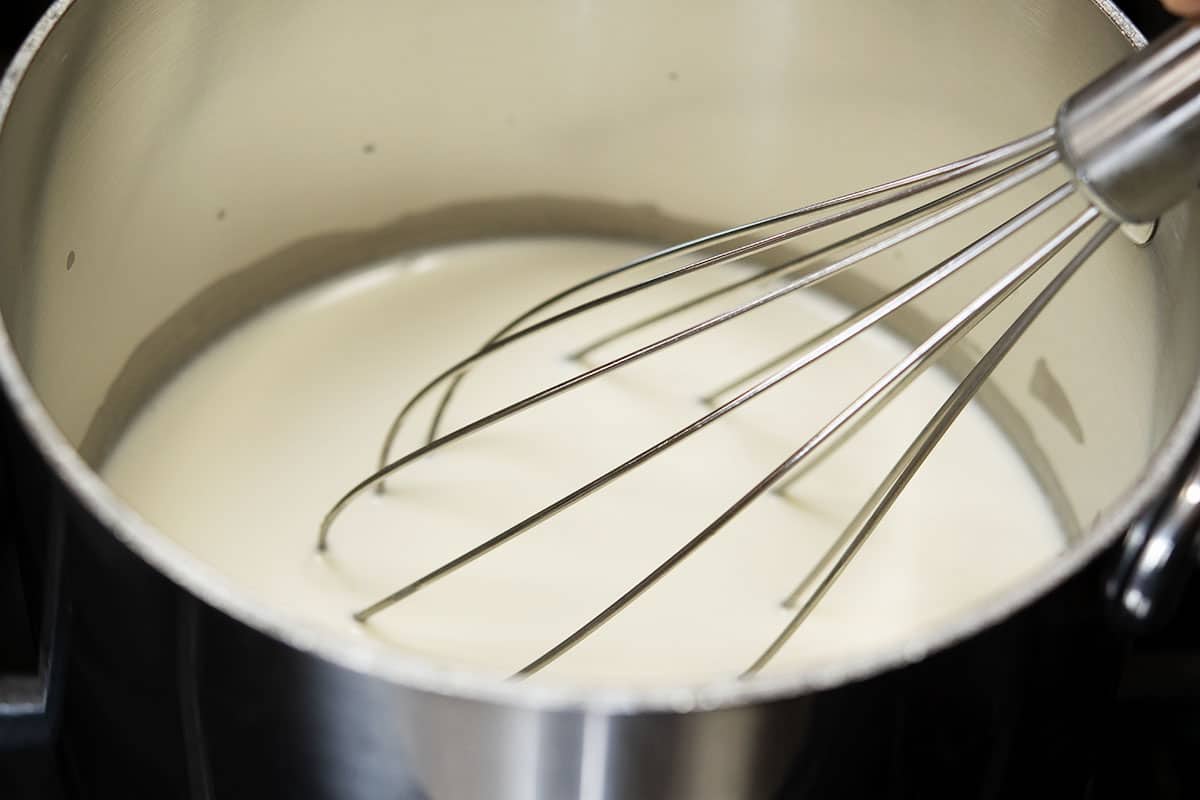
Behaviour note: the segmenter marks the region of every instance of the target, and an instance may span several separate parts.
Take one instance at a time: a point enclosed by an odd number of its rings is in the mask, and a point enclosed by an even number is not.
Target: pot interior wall
[[[808,2],[580,3],[362,2],[348,8],[315,0],[260,0],[236,4],[83,3],[69,8],[23,80],[0,138],[0,309],[19,358],[56,424],[93,464],[152,390],[203,344],[265,303],[303,285],[408,247],[488,235],[559,232],[665,240],[771,213],[974,152],[1047,125],[1062,98],[1131,49],[1106,15],[1088,2]],[[1139,249],[1117,236],[1068,289],[999,371],[988,396],[993,410],[1031,460],[1072,528],[1085,527],[1141,470],[1184,402],[1200,361],[1200,272],[1194,268],[1195,215],[1190,207],[1165,218],[1151,247]],[[856,302],[969,239],[971,227],[954,227],[830,290]],[[902,332],[917,336],[995,276],[986,271],[930,296],[897,323]],[[1005,314],[974,332],[949,363],[957,369],[995,337]],[[1009,263],[1052,227],[1042,226],[992,260]],[[986,229],[1005,215],[981,216]]]

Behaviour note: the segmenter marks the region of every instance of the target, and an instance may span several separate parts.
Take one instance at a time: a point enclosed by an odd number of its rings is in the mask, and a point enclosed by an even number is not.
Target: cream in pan
[[[536,407],[415,464],[391,480],[388,494],[361,497],[338,521],[324,557],[314,551],[318,522],[340,493],[372,470],[382,436],[395,412],[417,388],[542,296],[646,251],[642,245],[575,238],[529,238],[463,244],[397,258],[311,289],[259,315],[223,338],[187,366],[136,419],[104,466],[104,477],[140,514],[260,601],[348,637],[369,636],[438,662],[511,674],[614,600],[713,519],[909,349],[886,331],[870,331],[839,352],[549,521],[359,626],[350,614],[504,529],[705,412],[700,396],[844,317],[847,310],[818,296],[790,296],[719,329]],[[954,385],[950,377],[931,369],[783,496],[765,496],[616,618],[538,675],[536,680],[633,684],[697,682],[743,670],[791,618],[780,602],[831,542]],[[776,670],[896,643],[1008,585],[1061,550],[1065,541],[1049,504],[1020,457],[982,409],[969,407],[839,582],[767,670]],[[451,428],[581,370],[565,353],[645,312],[689,297],[725,272],[663,287],[513,348],[467,376],[446,419]],[[426,405],[402,433],[394,455],[421,444],[431,408]],[[593,353],[593,365],[666,331],[657,327]]]

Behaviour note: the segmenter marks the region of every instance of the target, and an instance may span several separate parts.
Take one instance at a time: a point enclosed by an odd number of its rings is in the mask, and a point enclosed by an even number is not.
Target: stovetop
[[[1096,754],[1096,768],[1084,797],[1088,800],[1114,800],[1134,797],[1143,800],[1172,800],[1200,796],[1200,770],[1195,757],[1200,751],[1200,624],[1200,580],[1193,579],[1186,591],[1180,612],[1164,630],[1131,642],[1124,659],[1120,689],[1110,700],[1104,752]],[[38,554],[30,551],[29,544],[7,534],[16,526],[0,526],[0,675],[35,671],[36,653]],[[71,776],[70,760],[59,741],[47,745],[5,750],[0,746],[0,798],[56,800],[89,796],[86,787],[77,786]],[[5,63],[47,3],[43,0],[5,0],[0,6],[0,62]],[[8,520],[22,512],[22,496],[31,490],[13,470],[13,465],[0,458],[0,519]],[[1155,0],[1128,0],[1119,3],[1142,29],[1153,34],[1171,22]]]

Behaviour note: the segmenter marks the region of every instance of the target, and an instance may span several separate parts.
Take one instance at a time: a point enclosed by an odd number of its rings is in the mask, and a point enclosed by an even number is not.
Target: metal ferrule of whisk
[[[1200,25],[1183,22],[1073,95],[1060,108],[1056,124],[1058,150],[1064,163],[1073,172],[1078,189],[1109,216],[1124,223],[1144,223],[1152,221],[1193,192],[1200,183]]]
[[[903,358],[669,557],[614,598],[612,603],[516,672],[519,677],[537,673],[617,615],[763,495],[784,490],[861,424],[1044,266],[1066,251],[1070,256],[958,384],[836,540],[781,602],[794,613],[778,635],[749,663],[743,675],[756,674],[776,655],[834,584],[957,417],[1052,298],[1122,223],[1149,223],[1192,194],[1200,181],[1200,26],[1184,23],[1075,93],[1061,106],[1054,126],[961,159],[674,245],[591,277],[532,305],[480,346],[432,378],[400,409],[383,438],[377,469],[349,488],[325,515],[318,532],[317,551],[327,550],[333,525],[347,505],[428,454],[579,386],[820,282],[1005,195],[1062,164],[1068,171],[1061,184],[940,262],[835,325],[698,398],[705,412],[692,422],[528,516],[354,613],[363,623],[516,538],[771,389],[973,263],[1069,199],[1084,199],[1084,208],[917,345]],[[594,342],[565,346],[580,372],[452,429],[443,430],[444,413],[470,368],[517,341],[656,285],[761,253],[809,234],[894,205],[895,214],[769,267],[620,327]],[[730,304],[718,313],[598,364],[590,359],[606,344],[765,280],[753,299]],[[391,451],[402,426],[426,400],[433,404],[425,443],[394,459]],[[636,274],[682,257],[687,260],[574,304],[565,301],[584,290],[618,277]]]

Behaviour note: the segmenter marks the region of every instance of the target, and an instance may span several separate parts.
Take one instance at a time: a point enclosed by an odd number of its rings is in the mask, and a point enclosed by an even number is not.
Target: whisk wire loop
[[[785,368],[768,377],[654,445],[514,525],[355,614],[355,620],[364,621],[478,558],[572,505],[640,464],[645,462],[786,379],[831,352],[932,288],[982,255],[1072,194],[1070,184],[1064,184],[944,261],[832,328],[811,348]]]
[[[436,439],[445,412],[466,371],[482,359],[518,341],[578,315],[675,278],[741,258],[867,212],[891,204],[1037,150],[1032,156],[910,212],[803,257],[809,260],[866,239],[1000,179],[1026,161],[1046,152],[1055,132],[1052,127],[991,150],[862,190],[747,223],[661,250],[568,287],[526,311],[500,329],[479,350],[446,369],[418,390],[396,415],[385,434],[377,467],[384,468],[406,417],[436,387],[450,380],[431,418],[426,443]],[[717,245],[768,227],[862,200],[869,202],[762,239],[708,256],[575,306],[519,329],[520,325],[578,292],[640,267]],[[796,261],[763,272],[682,306],[622,329],[571,354],[578,361],[595,349],[657,320],[699,304],[741,286],[797,266]]]
[[[1119,226],[1109,220],[1085,244],[986,352],[933,416],[836,541],[787,598],[784,605],[793,609],[802,597],[806,597],[784,629],[745,671],[743,677],[759,672],[783,647],[826,594],[885,516],[934,448],[1012,347],[1065,284]]]
[[[818,266],[753,299],[647,344],[522,398],[496,411],[476,419],[417,448],[378,469],[347,491],[333,506],[322,521],[318,534],[317,550],[322,553],[328,546],[329,533],[335,520],[351,502],[372,487],[408,464],[446,445],[470,435],[575,387],[686,340],[799,290],[821,282],[864,260],[898,245],[1003,194],[1053,166],[1058,156],[1052,151],[1037,156],[973,193],[960,198],[956,203],[919,218],[831,263]]]
[[[1099,215],[1090,206],[1050,240],[951,318],[835,416],[814,435],[723,512],[716,520],[695,536],[613,603],[555,646],[518,672],[517,676],[528,676],[540,670],[591,634],[647,590],[729,523],[869,404],[885,402],[888,396],[902,389],[933,363],[937,355],[964,335],[1038,269],[1046,263]],[[1027,210],[1031,217],[1039,215],[1071,194],[1072,188],[1065,184]],[[751,671],[767,663],[769,656],[757,660]]]
[[[579,386],[829,278],[1008,193],[1061,162],[1072,178],[956,253],[819,334],[703,394],[706,413],[625,461],[353,615],[362,623],[558,513],[791,377],[931,289],[1073,196],[1083,196],[1085,208],[941,324],[716,517],[599,612],[517,671],[515,678],[537,674],[602,627],[768,492],[781,492],[832,451],[1032,277],[1103,219],[1061,268],[1011,322],[944,401],[832,543],[783,601],[788,621],[740,675],[753,676],[770,664],[844,573],[952,425],[1016,343],[1068,281],[1122,223],[1147,223],[1194,195],[1200,163],[1200,24],[1182,23],[1070,97],[1060,106],[1054,126],[966,158],[667,247],[564,288],[515,317],[474,351],[435,376],[408,399],[387,428],[375,471],[346,491],[325,514],[316,539],[319,552],[328,547],[331,528],[348,505],[373,486],[382,490],[388,477],[426,455]],[[442,424],[456,392],[471,368],[512,344],[586,313],[697,272],[768,252],[800,237],[887,208],[891,217],[732,280],[622,325],[567,351],[582,371],[442,434]],[[733,302],[717,312],[594,365],[591,358],[605,346],[760,281],[769,281],[751,299]],[[390,455],[405,420],[440,387],[423,444],[393,460]],[[684,255],[687,261],[590,296],[580,294],[602,283]],[[936,189],[941,193],[924,201],[918,196]]]

